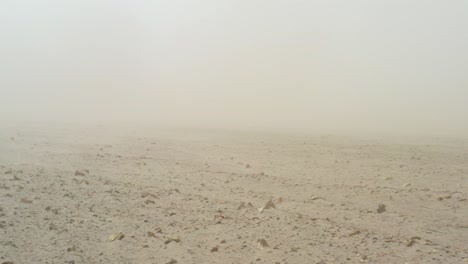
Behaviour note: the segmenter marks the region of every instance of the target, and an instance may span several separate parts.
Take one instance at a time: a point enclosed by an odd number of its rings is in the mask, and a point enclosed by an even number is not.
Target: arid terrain
[[[267,133],[98,126],[20,125],[5,124],[0,127],[0,263],[28,264],[35,263],[309,263],[468,263],[468,140],[448,138],[352,136],[280,134]]]

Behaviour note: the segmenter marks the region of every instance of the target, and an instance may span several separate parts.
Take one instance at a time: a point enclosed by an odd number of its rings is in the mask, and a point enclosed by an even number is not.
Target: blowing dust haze
[[[29,121],[63,123],[121,123],[156,124],[195,127],[320,131],[325,132],[354,131],[361,132],[446,133],[462,135],[468,133],[468,84],[466,74],[468,70],[468,3],[464,1],[215,1],[88,1],[3,1],[0,5],[0,55],[2,59],[0,85],[0,119],[8,121]]]
[[[413,264],[468,264],[468,1],[460,0],[198,0],[56,0],[0,0],[0,264],[44,263],[183,264],[213,263],[298,264],[398,263]]]

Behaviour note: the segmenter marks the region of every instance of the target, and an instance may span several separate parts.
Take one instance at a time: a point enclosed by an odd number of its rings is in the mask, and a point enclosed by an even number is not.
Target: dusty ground
[[[450,139],[397,139],[370,137],[308,136],[212,131],[174,131],[154,129],[105,127],[70,127],[35,125],[1,125],[0,130],[0,263],[295,263],[468,263],[468,141]],[[270,199],[276,207],[259,211]],[[120,233],[124,236],[111,241],[110,236]],[[379,204],[385,205],[385,210],[378,211]]]

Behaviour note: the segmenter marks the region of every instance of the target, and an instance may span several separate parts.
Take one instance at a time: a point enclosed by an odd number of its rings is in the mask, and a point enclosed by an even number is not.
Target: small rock
[[[74,175],[77,176],[84,176],[87,174],[83,171],[77,171],[79,170],[75,171]]]
[[[320,200],[318,199],[322,200],[326,200],[322,197],[318,196],[314,196],[312,197],[307,201],[311,201]]]
[[[252,167],[249,165],[251,164],[246,164],[245,168],[247,168],[247,169]]]
[[[218,252],[219,246],[218,245],[216,246],[212,248],[211,248],[210,252]]]
[[[237,207],[237,211],[238,210],[242,209],[246,207],[245,204],[245,202],[241,202],[241,204]]]
[[[67,252],[76,251],[76,247],[74,244],[73,246],[68,248],[67,251]]]
[[[145,197],[151,196],[155,198],[157,198],[157,196],[151,193],[147,192],[144,193],[140,196],[143,198],[147,198]]]
[[[85,176],[90,173],[90,171],[86,169],[82,170],[76,170],[74,174],[76,176]]]
[[[259,208],[258,209],[258,210],[261,214],[264,210],[272,208],[276,208],[276,207],[272,200],[270,199],[263,207]]]
[[[175,242],[179,243],[180,241],[180,237],[178,236],[167,236],[165,239],[164,243],[167,244],[172,243],[170,242]]]
[[[89,182],[85,179],[81,180],[79,183],[79,184],[86,183],[84,184],[89,185]]]
[[[174,264],[178,263],[178,261],[172,258],[167,262],[165,263],[168,264]]]
[[[299,247],[292,247],[290,248],[291,252],[299,252],[297,251],[301,248]]]
[[[377,213],[382,213],[386,211],[386,205],[384,204],[379,204],[378,206]]]
[[[263,249],[267,247],[271,247],[269,245],[265,239],[258,239],[257,242],[257,247],[261,249]]]
[[[23,203],[32,204],[33,202],[33,201],[26,198],[22,198],[21,201]]]
[[[420,240],[422,238],[415,236],[414,236],[410,238],[407,242],[406,246],[409,247],[410,247],[416,243],[416,240]]]
[[[112,242],[113,241],[117,240],[121,240],[125,237],[123,233],[121,232],[117,232],[119,233],[115,233],[109,236],[108,239],[108,240]]]

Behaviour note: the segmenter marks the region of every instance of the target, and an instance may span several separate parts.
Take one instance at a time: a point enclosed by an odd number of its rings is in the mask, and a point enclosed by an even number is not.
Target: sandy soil
[[[468,141],[451,139],[398,139],[370,137],[308,136],[236,132],[145,129],[139,128],[49,126],[41,125],[3,125],[0,129],[0,263],[296,263],[468,263]]]

